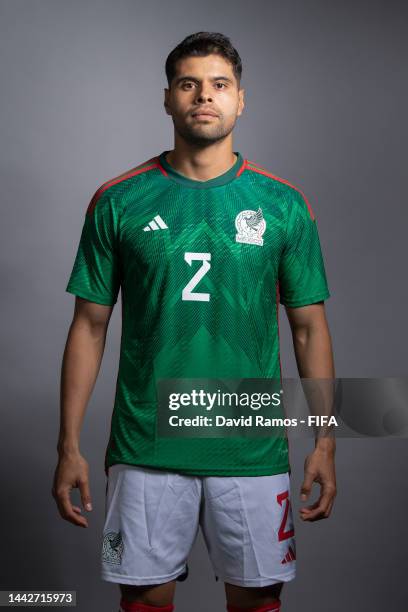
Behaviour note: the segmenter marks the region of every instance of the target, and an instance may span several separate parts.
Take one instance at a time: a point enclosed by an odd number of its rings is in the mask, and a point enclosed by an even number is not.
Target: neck
[[[166,159],[169,164],[178,172],[194,180],[206,181],[216,177],[228,171],[234,164],[237,158],[232,149],[232,142],[229,138],[228,141],[222,141],[203,148],[194,147],[182,141],[175,143],[174,149],[167,154]]]

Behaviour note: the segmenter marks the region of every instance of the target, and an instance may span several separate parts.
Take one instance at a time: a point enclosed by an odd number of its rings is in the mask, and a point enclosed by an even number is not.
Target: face
[[[165,89],[165,100],[164,104],[167,114],[172,116],[175,131],[188,143],[205,146],[225,138],[234,128],[237,117],[241,114],[244,107],[244,89],[239,89],[230,63],[221,56],[216,54],[212,54],[205,57],[188,57],[178,61],[176,67],[176,73],[169,89]]]

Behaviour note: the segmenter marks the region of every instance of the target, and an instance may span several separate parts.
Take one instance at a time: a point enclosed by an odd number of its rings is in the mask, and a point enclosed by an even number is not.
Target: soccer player
[[[70,327],[62,364],[59,454],[52,491],[62,517],[76,525],[89,526],[81,508],[71,504],[70,491],[78,486],[84,510],[92,510],[88,464],[79,449],[80,428],[102,359],[109,320],[121,288],[122,333],[120,359],[110,436],[105,457],[106,490],[105,521],[101,543],[101,577],[120,586],[120,610],[128,612],[172,612],[176,581],[186,579],[188,554],[201,527],[216,577],[225,583],[227,611],[279,612],[283,583],[295,578],[296,552],[290,490],[290,471],[287,436],[164,437],[158,434],[158,383],[165,379],[281,379],[278,308],[283,303],[291,327],[300,377],[334,379],[332,347],[323,303],[329,294],[315,215],[302,190],[233,150],[233,128],[244,107],[240,57],[228,38],[220,33],[199,32],[185,38],[167,57],[164,106],[174,125],[174,146],[101,185],[88,204],[76,257],[66,290],[76,296],[74,317]],[[301,499],[308,499],[314,480],[322,487],[318,501],[300,510],[302,520],[313,521],[329,517],[336,493],[333,437],[320,437],[306,460]]]

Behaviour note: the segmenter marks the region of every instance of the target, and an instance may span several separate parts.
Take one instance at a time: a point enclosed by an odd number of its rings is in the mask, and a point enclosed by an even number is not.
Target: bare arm
[[[331,339],[325,313],[324,303],[320,302],[303,307],[293,308],[286,307],[286,311],[291,328],[297,365],[300,377],[305,378],[335,378]]]
[[[72,506],[69,495],[72,488],[79,488],[84,508],[91,503],[88,462],[80,455],[80,433],[86,409],[99,372],[104,350],[107,330],[113,306],[104,306],[76,297],[73,320],[70,327],[62,361],[60,395],[60,429],[57,449],[59,458],[55,472],[52,493],[62,517],[73,523],[84,527],[88,527],[87,518],[80,516],[81,510],[78,506]]]
[[[286,311],[291,328],[295,355],[300,378],[335,379],[334,363],[331,339],[325,313],[324,302],[297,308],[286,307]],[[301,500],[305,501],[310,495],[314,480],[321,484],[321,493],[318,501],[308,507],[300,508],[301,519],[311,521],[326,518],[330,515],[336,493],[336,483],[334,459],[336,446],[334,437],[321,437],[316,439],[314,451],[305,459],[305,477],[301,489]]]

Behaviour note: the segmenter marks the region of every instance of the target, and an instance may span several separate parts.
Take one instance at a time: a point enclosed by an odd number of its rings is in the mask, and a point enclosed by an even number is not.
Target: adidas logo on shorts
[[[281,562],[281,564],[285,564],[290,562],[296,560],[296,556],[295,552],[291,546],[290,545],[287,553],[284,558]]]
[[[158,230],[163,229],[168,229],[168,227],[161,217],[159,216],[161,215],[156,215],[153,219],[153,220],[149,222],[149,224],[144,227],[142,231]]]

